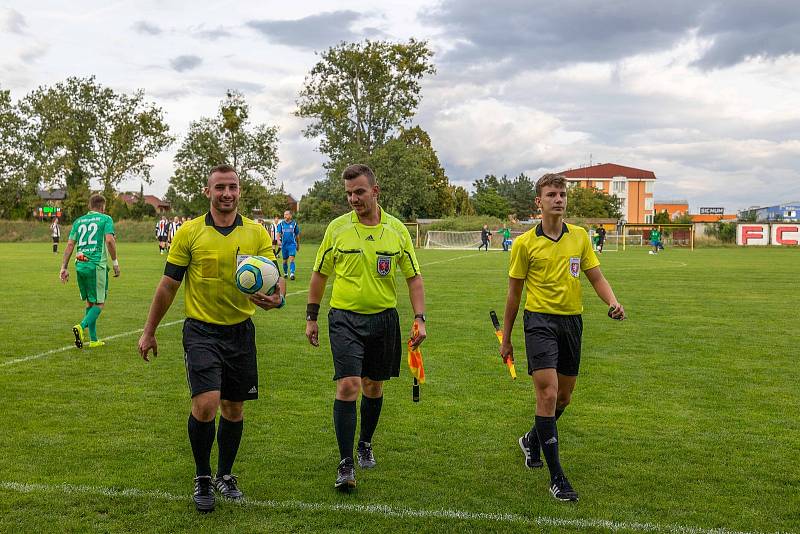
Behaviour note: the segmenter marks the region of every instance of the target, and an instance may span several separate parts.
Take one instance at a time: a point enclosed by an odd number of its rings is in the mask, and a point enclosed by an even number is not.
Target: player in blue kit
[[[276,231],[283,260],[283,273],[285,278],[295,279],[295,257],[300,245],[300,227],[293,219],[292,213],[289,209],[284,212],[284,220],[277,225]]]

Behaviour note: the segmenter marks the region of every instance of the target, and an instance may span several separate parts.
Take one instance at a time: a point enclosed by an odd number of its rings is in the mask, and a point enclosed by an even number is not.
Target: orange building
[[[654,213],[657,214],[665,211],[668,213],[670,221],[672,221],[680,217],[689,213],[689,208],[688,201],[684,200],[659,200],[654,202]]]
[[[607,163],[559,172],[570,181],[581,187],[594,187],[608,194],[617,196],[621,201],[621,210],[626,223],[652,223],[654,212],[653,193],[656,175],[651,171]]]

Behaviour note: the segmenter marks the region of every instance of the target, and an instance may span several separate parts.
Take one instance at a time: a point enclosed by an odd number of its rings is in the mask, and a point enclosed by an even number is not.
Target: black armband
[[[320,304],[316,303],[307,303],[306,316],[306,321],[317,321],[320,308]]]
[[[170,277],[178,282],[182,282],[184,276],[187,270],[187,266],[180,266],[173,264],[167,261],[164,270],[164,275]]]

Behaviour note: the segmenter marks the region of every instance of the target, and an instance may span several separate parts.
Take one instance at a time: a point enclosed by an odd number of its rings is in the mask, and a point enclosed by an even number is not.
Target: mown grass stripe
[[[680,525],[613,521],[598,519],[568,519],[549,517],[527,517],[519,514],[505,513],[474,512],[448,509],[417,509],[378,504],[336,504],[305,502],[294,500],[284,501],[246,499],[241,505],[272,509],[295,510],[323,512],[351,512],[397,518],[417,518],[491,522],[498,523],[513,523],[544,527],[559,527],[577,529],[603,529],[611,531],[658,532],[673,534],[755,534],[754,532],[729,530],[725,528],[710,529]],[[81,494],[117,498],[139,498],[169,501],[189,501],[189,495],[183,496],[160,491],[131,488],[115,488],[68,484],[33,484],[6,481],[0,483],[0,488],[21,493],[63,493],[71,495]]]

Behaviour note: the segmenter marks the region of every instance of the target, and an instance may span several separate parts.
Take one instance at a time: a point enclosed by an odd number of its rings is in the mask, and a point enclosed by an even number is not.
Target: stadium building
[[[691,222],[696,223],[712,223],[720,221],[728,221],[737,219],[737,214],[724,214],[724,208],[718,207],[703,207],[699,208],[699,213],[695,214],[689,213],[689,205],[687,200],[654,200],[654,210],[655,214],[666,212],[669,216],[670,221],[674,221],[680,217],[688,214],[691,218]]]
[[[800,222],[800,201],[791,201],[784,204],[766,207],[755,207],[739,212],[740,219],[754,219],[758,222],[769,222],[773,221],[794,222]]]
[[[623,214],[623,219],[629,223],[649,223],[653,222],[654,208],[653,192],[656,177],[653,171],[640,169],[609,163],[605,163],[559,172],[571,182],[581,187],[593,187],[607,194],[616,195],[621,201],[621,210]]]

